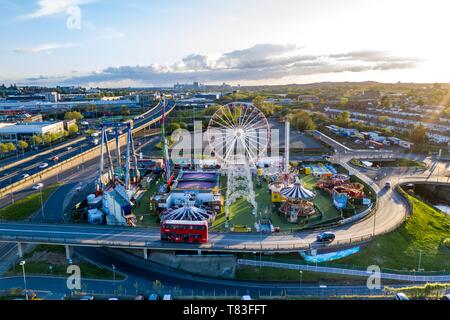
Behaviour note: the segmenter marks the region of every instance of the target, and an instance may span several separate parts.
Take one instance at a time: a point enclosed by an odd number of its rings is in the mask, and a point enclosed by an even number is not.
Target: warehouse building
[[[33,122],[27,123],[23,122],[19,123],[0,123],[0,142],[10,142],[15,143],[20,140],[24,140],[29,141],[33,135],[56,134],[62,134],[64,130],[64,125],[62,121],[57,122]]]

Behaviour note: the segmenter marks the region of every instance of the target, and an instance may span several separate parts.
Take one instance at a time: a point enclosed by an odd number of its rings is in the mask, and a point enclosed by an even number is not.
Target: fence
[[[250,266],[265,267],[303,271],[345,275],[351,276],[368,277],[373,273],[366,270],[350,269],[346,269],[313,265],[286,263],[257,260],[238,259],[237,261],[238,265]],[[386,279],[413,282],[450,282],[450,275],[418,275],[402,274],[386,273],[380,272],[381,279]]]

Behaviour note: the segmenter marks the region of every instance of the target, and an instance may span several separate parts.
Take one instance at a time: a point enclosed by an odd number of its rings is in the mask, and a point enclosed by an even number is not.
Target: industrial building
[[[64,125],[62,121],[57,122],[37,122],[5,123],[0,123],[0,142],[10,142],[15,143],[20,140],[30,140],[33,135],[56,134],[62,134],[64,130]]]

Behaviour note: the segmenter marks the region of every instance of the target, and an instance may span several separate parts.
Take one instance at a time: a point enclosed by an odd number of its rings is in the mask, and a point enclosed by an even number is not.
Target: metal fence
[[[238,259],[237,261],[238,265],[262,267],[268,267],[282,269],[315,272],[353,276],[367,277],[373,274],[365,270],[336,268],[332,267],[325,267],[316,265],[298,264],[258,260]],[[381,272],[380,277],[384,279],[413,282],[450,282],[450,275],[422,275],[400,274]]]

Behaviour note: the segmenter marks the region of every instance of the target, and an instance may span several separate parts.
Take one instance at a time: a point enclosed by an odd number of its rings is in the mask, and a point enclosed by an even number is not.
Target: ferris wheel
[[[217,158],[228,164],[233,164],[245,162],[255,165],[259,157],[266,153],[269,141],[270,127],[265,115],[251,103],[234,102],[220,107],[214,114],[210,120],[207,131],[207,135],[210,147],[216,157]]]

